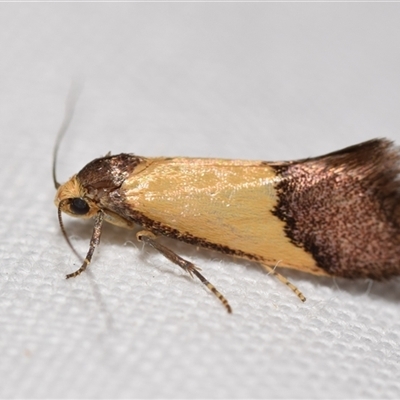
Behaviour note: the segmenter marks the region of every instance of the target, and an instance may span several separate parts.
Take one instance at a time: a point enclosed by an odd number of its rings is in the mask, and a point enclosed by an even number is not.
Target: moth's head
[[[99,208],[94,201],[87,197],[84,189],[76,175],[74,175],[71,179],[58,187],[55,199],[55,204],[58,209],[59,213],[63,212],[73,217],[86,218],[94,217],[99,210]]]

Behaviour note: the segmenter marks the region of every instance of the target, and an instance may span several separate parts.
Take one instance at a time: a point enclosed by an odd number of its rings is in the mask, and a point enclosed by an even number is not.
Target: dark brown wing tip
[[[303,163],[314,163],[320,161],[327,164],[327,166],[332,168],[341,166],[345,166],[347,169],[360,167],[374,164],[378,166],[388,160],[393,167],[400,162],[399,148],[395,146],[393,142],[385,138],[376,138],[335,151],[321,156],[304,159],[297,161]]]
[[[351,278],[363,278],[383,279],[400,274],[400,150],[388,139],[374,139],[369,141],[321,156],[280,165],[279,172],[284,179],[277,184],[279,199],[274,214],[286,223],[285,232],[292,242],[310,252],[320,268],[333,275]]]
[[[399,147],[394,145],[393,141],[383,138],[377,138],[358,144],[318,157],[303,161],[309,163],[317,163],[324,166],[324,170],[343,173],[357,178],[369,193],[373,193],[380,201],[389,219],[399,221],[400,213],[400,151]]]
[[[333,168],[341,166],[346,173],[357,176],[364,185],[368,193],[372,193],[381,205],[382,210],[386,215],[388,220],[400,228],[400,148],[394,144],[394,142],[385,138],[376,138],[329,154],[325,156],[328,166]]]

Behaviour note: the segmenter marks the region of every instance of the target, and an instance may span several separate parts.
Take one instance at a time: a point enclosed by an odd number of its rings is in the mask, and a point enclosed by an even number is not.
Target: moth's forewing
[[[324,274],[324,271],[317,267],[312,255],[292,243],[285,233],[285,223],[272,213],[278,202],[276,186],[280,179],[275,169],[265,163],[231,160],[178,158],[149,160],[148,167],[139,174],[134,174],[125,180],[120,190],[126,204],[130,204],[133,212],[126,210],[126,214],[131,214],[133,218],[153,221],[153,229],[162,234],[197,245],[217,250],[229,254],[270,264],[276,264],[279,260],[279,265],[300,269],[309,272]]]

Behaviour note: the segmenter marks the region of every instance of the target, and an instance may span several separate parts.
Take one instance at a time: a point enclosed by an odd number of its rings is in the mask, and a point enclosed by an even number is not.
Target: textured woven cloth
[[[63,182],[92,159],[108,152],[131,152],[145,156],[189,156],[281,160],[318,155],[378,136],[386,136],[400,143],[400,85],[398,49],[400,45],[399,4],[123,4],[0,4],[0,130],[1,190],[0,213],[0,397],[51,398],[399,398],[400,394],[400,340],[399,281],[383,283],[355,282],[314,277],[292,271],[282,271],[308,298],[303,305],[289,289],[255,265],[167,240],[170,247],[202,268],[202,272],[229,300],[234,310],[231,316],[203,286],[155,252],[137,243],[132,232],[107,225],[89,273],[67,281],[64,276],[80,266],[65,242],[58,227],[51,176],[51,159],[55,136],[61,122],[68,88],[74,75],[83,77],[85,85],[72,126],[60,148],[58,175]],[[64,218],[69,237],[82,255],[87,251],[93,223]]]

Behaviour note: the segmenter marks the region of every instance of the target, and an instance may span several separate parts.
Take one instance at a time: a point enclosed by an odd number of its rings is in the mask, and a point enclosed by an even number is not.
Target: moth
[[[208,249],[256,262],[288,286],[304,301],[303,294],[273,267],[279,263],[279,267],[293,268],[307,273],[350,278],[386,279],[400,274],[400,245],[399,150],[387,139],[374,139],[324,156],[296,161],[274,162],[193,158],[147,158],[131,154],[110,155],[93,160],[63,185],[58,185],[55,201],[61,226],[64,232],[61,216],[62,212],[74,217],[95,219],[88,253],[81,267],[66,278],[75,277],[86,269],[100,240],[103,221],[129,229],[138,225],[144,229],[136,234],[137,239],[151,246],[190,274],[196,276],[217,296],[230,313],[232,309],[224,296],[200,273],[197,267],[157,241],[157,236],[165,236]]]
[[[72,117],[73,110],[69,110],[60,129],[53,159],[53,179],[57,191],[55,199],[60,227],[68,244],[73,249],[62,223],[62,212],[74,217],[95,220],[88,252],[80,268],[66,277],[76,277],[87,268],[99,243],[104,221],[127,229],[142,228],[136,235],[137,239],[149,245],[207,286],[222,303],[228,312],[233,311],[227,300],[200,272],[199,268],[159,242],[156,238],[163,236],[258,263],[270,274],[276,277],[296,293],[301,300],[305,301],[304,295],[282,275],[276,271],[276,266],[295,269],[313,275],[382,280],[400,275],[400,185],[399,181],[400,159],[399,149],[388,139],[375,139],[322,156],[294,161],[275,162],[173,157],[148,158],[132,154],[109,155],[93,160],[61,186],[57,181],[55,171],[58,147]]]

